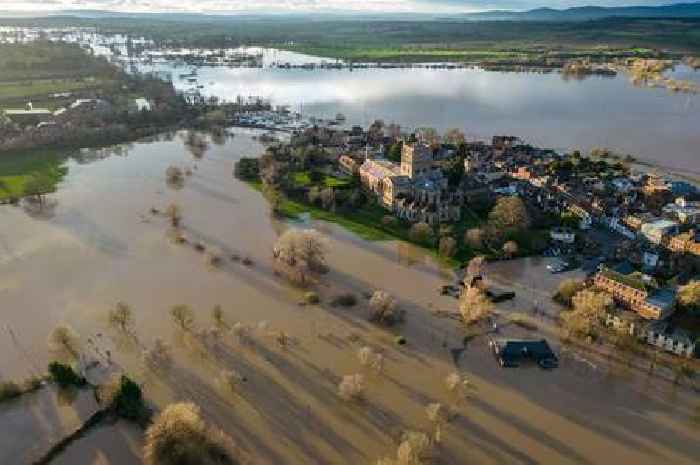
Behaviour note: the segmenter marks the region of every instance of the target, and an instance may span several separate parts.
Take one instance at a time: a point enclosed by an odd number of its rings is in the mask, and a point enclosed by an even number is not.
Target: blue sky
[[[0,0],[0,10],[23,10],[27,11],[71,9],[96,9],[118,11],[156,11],[221,12],[330,12],[334,11],[448,13],[479,11],[491,9],[509,9],[522,10],[540,7],[565,8],[573,6],[592,5],[612,6],[635,5],[655,5],[673,3],[673,1],[645,0],[449,0],[42,0],[38,1],[18,0]]]

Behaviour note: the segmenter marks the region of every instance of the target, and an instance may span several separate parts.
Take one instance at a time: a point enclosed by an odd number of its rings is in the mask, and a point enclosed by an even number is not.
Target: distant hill
[[[424,13],[396,13],[388,11],[379,13],[373,13],[332,10],[314,13],[306,12],[269,12],[251,11],[236,13],[220,13],[216,14],[173,12],[136,13],[98,10],[65,10],[49,12],[39,10],[31,12],[9,12],[0,10],[0,17],[59,17],[100,20],[121,19],[152,19],[169,21],[198,22],[204,21],[213,22],[236,20],[268,20],[273,18],[279,20],[317,20],[322,21],[335,20],[416,21],[436,20],[441,21],[532,21],[571,22],[597,20],[617,17],[622,18],[674,18],[679,19],[700,18],[700,1],[695,2],[655,6],[601,7],[593,6],[574,7],[566,9],[541,8],[525,11],[499,10],[447,15],[443,13],[428,14]]]
[[[693,3],[683,3],[659,6],[598,7],[592,6],[575,7],[564,9],[540,8],[522,12],[517,12],[505,10],[497,10],[460,15],[461,18],[476,20],[534,21],[583,21],[615,17],[648,18],[700,18],[700,2]]]

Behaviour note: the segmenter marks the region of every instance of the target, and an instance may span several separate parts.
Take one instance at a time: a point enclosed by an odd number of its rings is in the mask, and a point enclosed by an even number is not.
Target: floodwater
[[[496,134],[513,134],[535,145],[563,150],[579,149],[585,152],[595,147],[606,147],[687,174],[700,174],[700,130],[700,96],[634,86],[628,76],[606,77],[595,76],[579,80],[557,74],[493,72],[480,69],[414,69],[308,70],[300,69],[203,67],[199,69],[198,83],[203,94],[233,100],[238,96],[261,96],[276,104],[285,104],[305,115],[333,119],[338,112],[347,116],[347,123],[367,126],[376,119],[397,123],[408,129],[428,126],[443,131],[448,128],[462,128],[470,138],[487,139]],[[265,50],[265,65],[275,62],[287,63],[319,62],[318,58],[286,52]],[[187,69],[162,64],[143,69],[172,71],[175,86],[185,90],[193,86],[178,76]],[[685,79],[698,79],[700,73],[680,64],[673,73]]]
[[[459,416],[443,430],[439,455],[446,464],[498,464],[697,464],[700,460],[699,428],[692,422],[698,397],[679,387],[597,360],[588,364],[565,356],[559,369],[546,372],[533,367],[501,369],[489,353],[483,335],[472,340],[460,355],[463,333],[455,320],[432,317],[431,310],[455,311],[456,300],[438,295],[437,288],[451,276],[418,250],[397,242],[368,243],[331,224],[314,224],[328,237],[330,273],[316,286],[323,300],[319,306],[299,306],[300,292],[285,285],[271,270],[271,245],[288,225],[273,218],[260,194],[232,177],[233,164],[240,156],[258,154],[262,149],[250,132],[237,130],[228,143],[212,145],[202,159],[195,159],[184,146],[182,134],[82,154],[79,161],[68,161],[69,173],[56,194],[46,197],[43,212],[33,206],[0,208],[0,378],[24,378],[47,364],[51,357],[46,342],[50,329],[61,322],[74,326],[89,354],[111,352],[111,361],[143,384],[148,400],[158,408],[178,399],[198,403],[207,419],[230,434],[255,464],[365,464],[395,452],[395,438],[405,429],[430,430],[424,407],[434,401],[457,408]],[[139,432],[120,424],[96,430],[69,447],[57,463],[133,465],[139,463]],[[174,304],[191,305],[199,328],[212,326],[211,309],[219,303],[229,324],[239,321],[253,326],[254,347],[243,347],[228,337],[214,349],[206,350],[175,330],[167,311]],[[45,435],[41,412],[55,408],[32,409],[16,402],[0,405],[0,437],[6,437],[12,463],[22,464],[33,446],[13,439],[22,434]],[[396,295],[407,314],[405,325],[386,331],[367,323],[364,294],[380,287]],[[212,269],[191,245],[176,245],[167,239],[167,218],[149,213],[152,206],[162,211],[172,201],[182,206],[183,230],[189,239],[219,250],[225,258],[220,269]],[[163,374],[153,374],[142,367],[139,346],[149,347],[157,336],[173,346],[174,367]],[[119,336],[107,326],[107,312],[120,300],[134,308],[137,343]],[[356,404],[342,402],[335,392],[340,376],[361,372],[367,376],[366,401]],[[460,402],[445,389],[444,377],[457,369],[477,386],[471,398]],[[384,375],[373,374],[361,366],[355,352],[366,344],[384,353],[386,364]],[[224,390],[215,379],[223,368],[235,368],[247,378],[237,395]],[[170,164],[194,170],[180,189],[166,185],[164,172]],[[334,308],[325,303],[341,291],[353,291],[361,302],[353,309]],[[282,329],[290,336],[286,348],[276,346],[273,335]],[[235,253],[251,258],[251,267],[228,258]],[[521,310],[519,301],[505,305],[502,311]],[[518,328],[503,326],[502,333],[520,335]],[[399,333],[407,338],[405,347],[393,343]],[[557,336],[544,332],[559,351]],[[20,431],[12,426],[21,420],[29,426]]]

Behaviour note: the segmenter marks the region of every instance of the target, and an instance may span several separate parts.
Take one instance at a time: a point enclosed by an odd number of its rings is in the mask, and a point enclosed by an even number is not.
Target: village
[[[244,159],[237,167],[237,175],[243,179],[261,179],[263,194],[283,215],[290,201],[311,205],[339,216],[387,231],[392,235],[436,251],[438,256],[461,269],[459,286],[446,285],[442,292],[467,292],[475,280],[465,263],[477,256],[491,262],[533,255],[552,257],[546,271],[556,276],[577,268],[586,278],[580,283],[561,281],[559,294],[572,285],[579,292],[586,289],[609,296],[614,303],[594,318],[612,334],[623,334],[679,357],[698,357],[698,291],[700,196],[694,184],[637,169],[630,156],[622,157],[604,149],[594,149],[589,157],[575,151],[569,154],[534,147],[513,136],[494,136],[491,141],[467,141],[460,130],[450,130],[442,137],[434,129],[425,128],[406,133],[396,125],[376,121],[368,128],[318,124],[293,132],[288,142],[270,144],[262,159]],[[560,295],[555,297],[571,306],[572,296],[562,299]],[[590,331],[580,336],[597,336]]]

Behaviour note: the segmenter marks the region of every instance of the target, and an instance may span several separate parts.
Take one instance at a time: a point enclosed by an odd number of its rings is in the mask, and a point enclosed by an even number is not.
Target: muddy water
[[[365,242],[330,224],[316,224],[328,236],[330,272],[318,287],[324,301],[337,292],[351,290],[361,299],[355,309],[297,305],[301,294],[283,284],[270,270],[270,246],[287,225],[272,218],[261,196],[231,176],[234,160],[262,150],[250,133],[239,132],[224,145],[213,145],[200,161],[188,153],[179,134],[168,140],[132,144],[114,153],[85,154],[81,162],[69,161],[69,175],[41,212],[19,207],[0,208],[0,309],[3,325],[0,337],[0,378],[26,377],[50,360],[45,338],[56,323],[69,323],[80,333],[87,353],[111,351],[113,362],[143,383],[150,401],[161,407],[176,399],[198,402],[209,420],[231,434],[254,461],[263,464],[365,464],[394,451],[393,439],[405,428],[429,429],[424,406],[436,401],[459,408],[460,416],[444,430],[440,456],[448,463],[596,464],[600,463],[691,464],[700,461],[698,431],[689,420],[698,401],[682,389],[649,381],[639,374],[565,359],[562,367],[549,373],[533,368],[501,370],[487,351],[484,336],[473,339],[455,363],[450,349],[460,347],[463,334],[454,321],[431,317],[430,310],[455,310],[455,300],[436,295],[447,274],[422,253],[404,244]],[[238,321],[254,326],[254,347],[242,347],[229,337],[213,350],[204,350],[174,329],[167,312],[174,303],[192,306],[199,328],[212,326],[211,309],[220,303],[229,324]],[[138,463],[139,437],[132,431],[97,430],[70,448],[61,460],[72,464]],[[380,287],[398,295],[408,320],[400,329],[385,332],[366,323],[366,302],[361,294]],[[221,268],[213,271],[190,245],[175,245],[167,239],[167,219],[148,212],[151,207],[162,210],[172,201],[182,206],[184,231],[189,239],[217,249],[227,258]],[[144,371],[139,360],[139,346],[149,346],[156,336],[164,339],[174,348],[174,367],[164,375]],[[107,327],[106,311],[121,299],[134,308],[138,342],[124,340]],[[366,402],[348,405],[337,398],[336,386],[340,376],[360,372],[367,375]],[[456,368],[470,377],[478,389],[470,400],[458,405],[444,387],[444,377]],[[355,354],[363,344],[384,352],[387,372],[380,377],[362,369]],[[221,368],[235,368],[248,378],[238,394],[225,391],[216,380]],[[166,185],[163,173],[170,164],[194,170],[180,190]],[[273,335],[282,328],[292,338],[286,349],[276,346]],[[15,437],[3,418],[11,407],[0,406],[0,432]],[[227,259],[235,253],[252,258],[252,267]],[[19,445],[10,452],[21,464],[27,446]],[[407,346],[396,346],[393,338],[400,333],[407,338]],[[38,427],[28,430],[39,436],[47,433]]]

